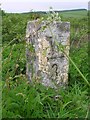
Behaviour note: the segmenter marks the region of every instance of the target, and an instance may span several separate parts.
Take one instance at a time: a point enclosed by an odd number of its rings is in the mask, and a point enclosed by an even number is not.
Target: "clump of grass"
[[[2,105],[3,111],[3,117],[6,118],[43,118],[41,117],[48,118],[85,118],[87,114],[88,110],[88,103],[87,90],[82,91],[84,90],[76,83],[71,87],[66,90],[62,89],[60,89],[57,91],[51,88],[47,88],[40,84],[33,86],[27,83],[27,81],[25,81],[25,78],[20,78],[22,79],[21,84],[17,85],[19,86],[14,86],[15,82],[14,84],[12,84],[11,90],[8,90],[6,86],[4,84],[3,87],[3,107]]]

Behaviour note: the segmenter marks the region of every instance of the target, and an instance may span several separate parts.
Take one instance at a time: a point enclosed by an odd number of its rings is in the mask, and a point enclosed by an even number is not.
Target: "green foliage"
[[[86,95],[87,95],[87,90],[85,90],[83,91],[81,87],[77,84],[74,85],[70,88],[66,90],[61,89],[58,91],[54,91],[53,89],[49,88],[45,89],[47,88],[45,87],[40,84],[38,84],[34,86],[29,85],[26,80],[22,78],[21,84],[20,84],[16,87],[17,86],[11,87],[9,90],[4,84],[3,89],[3,117],[14,118],[43,118],[41,117],[48,118],[69,118],[79,118],[77,117],[83,118],[86,116],[88,107],[88,99]]]
[[[2,64],[2,95],[2,112],[3,118],[89,118],[89,100],[88,91],[89,89],[87,85],[81,80],[82,78],[73,65],[70,62],[69,75],[69,83],[68,88],[64,89],[58,89],[60,90],[56,91],[53,89],[44,87],[43,85],[39,84],[33,84],[33,85],[28,82],[25,73],[26,69],[25,46],[25,34],[27,21],[34,19],[41,16],[32,13],[24,14],[10,14],[4,13],[3,18],[3,27],[2,25],[3,38],[2,42],[3,44],[3,48],[2,55],[3,53]],[[62,16],[63,21],[69,21],[71,24],[71,43],[70,56],[73,60],[77,66],[86,78],[89,80],[88,65],[88,47],[87,30],[88,26],[87,25],[87,18],[70,18],[64,17],[63,13]],[[30,46],[30,51],[33,52],[34,50],[32,46]],[[44,16],[44,18],[47,19],[47,15]]]
[[[25,57],[25,49],[24,44],[19,44],[21,43],[17,44],[13,44],[12,46],[9,46],[3,50],[3,53],[4,55],[2,59],[3,60],[2,65],[3,69],[2,70],[2,80],[4,80],[8,78],[9,77],[16,77],[14,76],[18,75],[22,73],[23,74],[24,73],[25,75],[25,68],[26,70],[25,66],[26,62],[24,55]]]
[[[87,17],[87,15],[88,11],[86,10],[79,10],[75,11],[65,11],[61,12],[61,15],[65,16],[63,17],[66,18],[70,18],[68,17],[73,18],[75,19],[76,17],[77,19],[80,18],[82,19]]]

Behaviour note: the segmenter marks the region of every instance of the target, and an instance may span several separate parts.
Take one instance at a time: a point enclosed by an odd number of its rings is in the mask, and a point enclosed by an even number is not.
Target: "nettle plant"
[[[47,18],[46,19],[47,23],[47,27],[46,25],[41,28],[41,32],[42,31],[46,28],[48,27],[54,40],[55,40],[55,43],[59,51],[62,51],[69,60],[71,63],[75,68],[78,72],[82,78],[84,82],[85,82],[88,87],[90,87],[90,84],[87,79],[84,75],[80,70],[78,67],[69,55],[65,52],[65,47],[67,46],[63,46],[63,45],[58,43],[53,33],[52,34],[52,30],[49,25],[50,24],[54,22],[62,22],[61,19],[60,15],[59,14],[59,13],[53,11],[52,8],[51,8],[49,12],[47,14]],[[43,20],[46,20],[42,17],[40,20],[41,23]]]

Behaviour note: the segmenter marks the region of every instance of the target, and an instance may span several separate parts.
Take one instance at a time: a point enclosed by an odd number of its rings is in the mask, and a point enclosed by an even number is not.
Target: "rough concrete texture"
[[[60,44],[64,46],[64,51],[68,56],[69,54],[69,50],[70,42],[69,44],[70,34],[70,23],[68,22],[58,22],[54,21],[53,23],[48,24],[48,22],[46,21],[39,22],[39,20],[35,20],[33,21],[29,21],[27,25],[26,34],[26,41],[27,45],[26,52],[27,62],[26,69],[27,67],[26,73],[30,81],[33,82],[33,79],[35,79],[39,82],[46,86],[51,86],[49,87],[56,88],[68,84],[68,75],[69,61],[65,54],[63,52],[59,51],[56,44],[57,41],[59,45]]]

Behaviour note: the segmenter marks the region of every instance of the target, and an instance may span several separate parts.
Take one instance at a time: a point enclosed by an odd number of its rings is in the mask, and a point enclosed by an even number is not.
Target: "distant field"
[[[85,9],[75,9],[77,10],[72,9],[74,10],[70,10],[60,11],[56,11],[54,12],[59,12],[59,14],[63,16],[65,18],[71,18],[69,17],[76,18],[82,18],[80,19],[85,18],[86,18],[88,13],[89,12]],[[40,11],[37,12],[34,12],[34,16],[38,16],[43,14],[44,16],[46,14],[45,10],[44,12]],[[24,13],[24,15],[27,14],[28,15],[29,14],[33,14],[33,11],[32,13],[28,12],[29,13]]]
[[[89,13],[85,10],[81,10],[83,11],[72,11],[62,12],[59,14],[64,15],[62,16],[67,18],[68,17],[72,17],[77,18],[75,17],[80,18],[87,17],[87,13]]]

